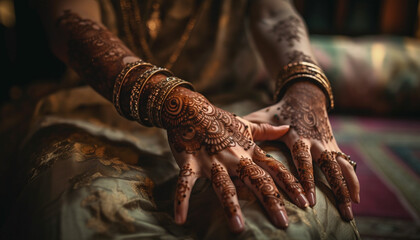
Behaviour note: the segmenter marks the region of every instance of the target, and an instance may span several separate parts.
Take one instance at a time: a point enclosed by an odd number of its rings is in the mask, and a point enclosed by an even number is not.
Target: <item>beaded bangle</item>
[[[330,83],[325,75],[321,69],[316,65],[311,63],[305,62],[294,62],[286,65],[280,73],[278,79],[276,86],[276,91],[274,96],[277,103],[284,94],[287,88],[293,83],[297,81],[302,81],[303,79],[311,81],[321,88],[324,93],[327,97],[328,104],[327,105],[329,110],[334,109],[334,101],[331,87]]]
[[[124,116],[120,104],[120,97],[121,89],[124,84],[125,80],[129,73],[131,71],[137,67],[145,64],[145,62],[141,60],[133,62],[127,63],[123,69],[118,75],[114,83],[113,92],[113,103],[118,113],[122,116]]]
[[[172,72],[165,68],[154,67],[152,68],[147,70],[142,74],[138,77],[132,89],[130,97],[130,116],[141,124],[148,126],[152,126],[151,125],[148,120],[148,116],[143,116],[143,118],[140,117],[139,110],[139,103],[140,97],[143,91],[145,86],[152,76],[156,74],[157,73],[162,73],[168,76],[169,75],[173,75]]]

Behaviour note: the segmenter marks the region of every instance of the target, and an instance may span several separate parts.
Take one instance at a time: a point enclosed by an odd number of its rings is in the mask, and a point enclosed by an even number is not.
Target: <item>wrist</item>
[[[310,97],[315,100],[314,96],[315,97],[316,97],[317,102],[323,102],[323,103],[327,101],[327,99],[322,89],[317,85],[309,81],[302,79],[302,81],[296,82],[290,85],[286,91],[284,97],[285,98],[289,98],[287,97],[292,96],[296,97],[302,95],[304,95]],[[310,90],[309,91],[305,92],[299,90],[304,89]]]
[[[302,82],[312,84],[311,86],[316,87],[323,92],[324,96],[325,103],[329,110],[334,108],[334,101],[331,87],[330,83],[325,75],[321,69],[316,65],[312,63],[306,62],[294,62],[290,63],[283,68],[278,77],[276,84],[276,91],[274,95],[276,101],[279,101],[285,94],[288,89],[292,86]]]
[[[131,120],[138,121],[141,125],[150,126],[163,127],[161,116],[161,113],[166,99],[175,88],[182,86],[192,89],[194,88],[190,83],[178,78],[174,77],[172,72],[165,68],[160,68],[146,62],[140,60],[132,63],[127,63],[116,79],[114,84],[113,97],[113,102],[118,112],[123,116]]]

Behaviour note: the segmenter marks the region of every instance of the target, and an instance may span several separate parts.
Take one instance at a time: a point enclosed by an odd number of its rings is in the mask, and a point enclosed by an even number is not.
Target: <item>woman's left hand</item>
[[[325,103],[326,99],[324,93],[315,85],[309,82],[300,82],[294,84],[289,88],[281,101],[276,104],[252,113],[243,118],[255,123],[268,123],[275,126],[282,125],[290,125],[290,129],[287,134],[278,139],[286,144],[292,153],[293,160],[299,175],[299,180],[303,187],[310,206],[314,206],[316,202],[315,193],[315,186],[313,172],[313,162],[317,163],[324,173],[335,195],[340,213],[345,220],[349,220],[353,219],[353,214],[351,208],[351,201],[359,204],[360,200],[359,194],[360,190],[359,182],[353,166],[350,162],[354,163],[347,155],[343,154],[337,144],[332,132],[327,113]]]

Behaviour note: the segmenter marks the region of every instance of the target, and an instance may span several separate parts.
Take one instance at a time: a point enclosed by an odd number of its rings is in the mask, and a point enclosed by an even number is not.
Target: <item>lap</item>
[[[283,193],[290,224],[287,230],[278,229],[271,224],[262,208],[252,193],[244,186],[238,188],[238,197],[246,222],[246,229],[242,234],[235,236],[229,232],[223,210],[209,182],[200,178],[192,192],[187,223],[183,226],[176,225],[173,220],[173,200],[178,170],[168,148],[163,147],[166,141],[159,130],[151,130],[146,134],[129,134],[133,131],[118,131],[118,126],[110,127],[112,121],[119,118],[115,116],[105,124],[94,121],[84,124],[86,117],[75,118],[69,121],[61,121],[40,127],[28,138],[21,152],[21,164],[24,168],[21,177],[25,183],[8,225],[8,230],[5,234],[12,238],[67,239],[112,238],[178,239],[278,239],[358,239],[358,234],[354,221],[349,223],[342,221],[334,205],[334,198],[319,170],[315,169],[317,181],[317,203],[315,207],[303,210],[290,203]],[[281,146],[266,145],[264,149],[275,156],[293,171],[288,150]],[[95,117],[107,115],[102,113],[96,108]],[[110,110],[109,106],[104,106],[104,113]],[[134,131],[145,132],[143,128]],[[125,122],[119,124],[127,127]],[[67,115],[61,119],[69,119]]]

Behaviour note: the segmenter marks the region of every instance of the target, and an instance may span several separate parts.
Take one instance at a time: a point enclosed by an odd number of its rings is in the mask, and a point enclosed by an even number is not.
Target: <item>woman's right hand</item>
[[[303,193],[302,187],[295,177],[288,171],[284,165],[267,154],[253,142],[257,140],[271,140],[281,138],[288,130],[289,126],[272,126],[268,124],[254,124],[216,107],[200,94],[178,86],[168,97],[162,110],[162,117],[163,125],[167,129],[168,139],[174,156],[181,170],[179,176],[175,199],[175,222],[181,225],[186,221],[190,194],[196,180],[200,177],[205,177],[211,180],[214,189],[227,215],[231,231],[237,233],[244,231],[244,221],[237,197],[235,185],[230,178],[234,176],[242,180],[244,184],[250,188],[264,206],[274,225],[280,228],[288,227],[288,220],[282,197],[277,188],[275,183],[285,191],[293,202],[300,207],[304,208],[308,206],[308,202]]]

